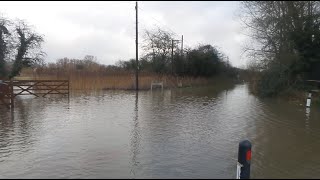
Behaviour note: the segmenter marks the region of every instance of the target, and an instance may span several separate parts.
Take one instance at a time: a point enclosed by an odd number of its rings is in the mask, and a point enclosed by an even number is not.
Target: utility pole
[[[181,58],[182,62],[184,59],[183,50],[184,52],[183,47],[183,36],[182,34],[181,45]],[[184,66],[184,63],[183,63],[181,68],[182,68],[183,73],[185,68]]]
[[[173,75],[173,66],[174,52],[173,54],[174,41],[179,41],[181,40],[176,40],[172,39],[172,46],[171,59],[171,71]]]
[[[182,34],[181,47],[181,58],[183,55],[183,36]]]
[[[153,43],[152,41],[152,46],[153,54],[152,59],[154,62],[155,57],[155,53]]]
[[[172,38],[172,46],[171,59],[171,74],[173,74],[173,51],[174,41]]]
[[[138,62],[138,3],[136,0],[136,8],[135,6],[136,12],[136,91],[140,90],[139,89],[138,74],[138,67],[139,69]]]

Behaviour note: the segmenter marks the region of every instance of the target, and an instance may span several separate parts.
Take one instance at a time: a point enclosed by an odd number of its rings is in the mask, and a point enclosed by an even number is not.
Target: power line
[[[166,25],[162,23],[158,20],[152,16],[150,14],[149,17],[150,17],[157,22],[162,25],[166,27],[168,30],[177,35],[177,34],[181,34],[179,33],[177,33],[170,28]],[[141,10],[145,12],[146,12],[146,11],[139,7],[137,8]]]
[[[158,23],[154,23],[153,26],[156,26],[161,27],[161,26],[165,28],[175,35],[181,34],[182,33],[178,33],[170,28],[169,26],[164,24],[154,17],[150,15],[147,16],[153,19],[153,20],[157,22]],[[138,24],[142,26],[145,30],[146,29],[148,28],[144,25],[147,24],[148,24],[146,19],[144,16],[140,16],[140,21],[138,21]],[[186,38],[183,39],[185,47],[190,47],[190,44],[188,40],[186,40]],[[140,7],[138,7],[138,9],[146,13],[147,13],[147,11]],[[143,35],[143,31],[142,33],[141,31],[137,34],[142,35]],[[126,3],[130,3],[132,6],[133,2],[124,2]],[[138,43],[139,45],[144,43]],[[188,43],[189,45],[187,45]]]
[[[157,25],[157,23],[159,24],[164,27],[168,30],[175,35],[181,34],[182,33],[178,33],[170,28],[169,26],[164,24],[158,20],[154,17],[150,15],[147,16],[153,19],[153,20],[157,22],[153,25],[160,27],[161,26]],[[144,24],[147,24],[146,21],[141,20],[143,19],[147,20],[144,18],[146,17],[140,16],[140,23],[138,20],[138,24],[142,26],[143,26],[144,29],[148,29],[147,28]],[[135,3],[135,1],[124,1],[121,3],[131,4],[129,5],[134,5]],[[148,12],[142,8],[138,6],[138,9],[146,13]],[[185,44],[189,44],[187,40],[185,38],[184,40]],[[130,17],[132,14],[130,10],[130,12]],[[139,32],[140,35],[143,32]]]
[[[182,33],[178,33],[170,28],[169,26],[162,23],[154,17],[150,15],[147,15],[157,22],[163,26],[165,26],[168,30],[177,35],[177,34],[181,34]],[[134,1],[128,2],[124,1],[124,3],[133,4]],[[146,11],[140,7],[137,8],[145,12],[146,13],[148,12]],[[144,18],[143,16],[142,18]]]
[[[161,25],[164,27],[168,30],[175,35],[181,34],[182,33],[178,33],[171,29],[169,26],[162,23],[154,17],[150,15],[147,16],[153,19],[153,20],[157,22],[156,24],[155,22],[155,25],[159,27],[161,26],[157,25],[157,23]],[[190,45],[186,45],[191,43],[185,38],[184,39],[184,43],[186,47],[190,47]],[[140,10],[145,12],[146,14],[147,12],[145,10],[140,7],[137,8],[140,9]],[[147,27],[142,24],[142,25],[145,29]],[[142,15],[142,19],[146,19],[143,17]],[[141,20],[141,15],[140,18]]]

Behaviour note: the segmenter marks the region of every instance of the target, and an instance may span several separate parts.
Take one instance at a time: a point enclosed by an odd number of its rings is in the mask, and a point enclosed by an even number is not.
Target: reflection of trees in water
[[[306,114],[305,127],[308,131],[307,132],[311,131],[310,130],[309,122],[310,116],[310,112],[311,110],[308,106],[306,109]]]
[[[99,102],[104,102],[104,99],[106,95],[107,94],[109,95],[113,93],[106,93],[104,91],[98,90],[79,90],[77,91],[71,91],[71,93],[73,101],[77,102],[78,104],[81,100],[85,100],[84,103],[87,103],[92,101]],[[82,101],[81,103],[83,103]]]
[[[38,132],[40,127],[37,123],[39,119],[43,119],[41,117],[41,113],[35,113],[38,112],[42,112],[46,106],[46,103],[37,103],[40,101],[33,102],[33,99],[20,99],[18,96],[15,100],[15,107],[13,111],[7,110],[1,113],[1,117],[0,121],[1,125],[0,136],[0,154],[2,149],[9,149],[9,153],[12,153],[14,151],[22,151],[26,150],[25,148],[29,147],[33,144],[35,137],[36,132]],[[31,119],[32,115],[37,116],[37,118]]]
[[[173,173],[179,173],[171,168],[175,168],[169,161],[182,162],[187,159],[178,160],[175,158],[187,156],[187,152],[196,154],[198,152],[197,148],[201,148],[196,145],[205,145],[202,147],[207,148],[205,144],[210,142],[208,138],[211,134],[210,129],[215,126],[214,123],[219,121],[213,121],[206,117],[212,117],[209,112],[216,107],[215,99],[219,96],[225,96],[225,90],[236,86],[231,86],[226,88],[205,87],[187,88],[167,89],[162,92],[158,91],[149,92],[147,97],[142,96],[141,98],[140,114],[143,114],[142,121],[144,127],[141,131],[145,135],[142,142],[143,144],[143,157],[149,157],[143,159],[143,164],[152,163],[149,165],[161,168],[156,171],[153,171],[154,168],[150,168],[148,173],[154,177],[156,177],[159,171],[169,171],[164,177],[169,176]],[[160,162],[155,164],[152,162]]]
[[[148,135],[154,136],[158,135],[157,130],[162,129],[169,130],[169,132],[162,134],[162,138],[169,138],[170,135],[179,133],[176,128],[176,124],[180,123],[176,121],[183,121],[182,116],[191,113],[187,111],[189,108],[192,112],[203,111],[204,107],[210,105],[215,99],[217,97],[221,95],[225,96],[224,91],[232,89],[236,86],[234,84],[227,86],[218,86],[186,88],[169,89],[163,91],[157,91],[151,92],[151,98],[147,98],[151,103],[143,103],[143,109],[144,113],[150,117],[147,121],[152,121],[152,123],[148,123],[149,126],[147,132],[152,133]]]
[[[130,144],[131,148],[130,151],[132,155],[131,162],[131,172],[135,177],[136,173],[136,169],[139,165],[139,160],[138,162],[137,157],[140,151],[139,149],[140,147],[140,142],[141,138],[140,131],[138,115],[138,92],[136,92],[135,99],[135,104],[133,122],[133,128],[130,137],[131,137],[130,141],[131,140]]]
[[[0,158],[6,156],[7,156],[8,153],[2,153],[2,149],[4,149],[12,144],[11,139],[11,132],[13,131],[14,117],[14,111],[12,110],[8,110],[7,108],[4,108],[0,109]]]
[[[233,90],[236,86],[236,84],[232,83],[228,84],[215,84],[208,86],[187,88],[175,89],[172,92],[172,97],[181,96],[186,96],[190,97],[191,96],[194,98],[200,98],[207,97],[211,98],[212,97],[216,97],[221,95],[221,93],[225,93],[225,95],[227,95],[229,91]]]
[[[294,174],[299,175],[298,172],[294,172],[296,167],[301,167],[296,159],[309,165],[311,170],[305,170],[311,173],[316,168],[311,168],[311,164],[316,161],[311,159],[312,155],[317,157],[317,154],[310,151],[313,147],[315,152],[320,151],[319,141],[311,142],[316,136],[314,131],[318,126],[314,123],[320,124],[319,117],[320,113],[311,114],[310,119],[310,127],[313,131],[309,135],[305,134],[305,109],[299,112],[296,108],[285,103],[276,105],[276,101],[269,102],[265,99],[254,98],[243,89],[228,92],[222,91],[210,95],[206,95],[209,99],[218,96],[222,92],[222,96],[229,96],[228,100],[224,104],[229,105],[237,101],[236,105],[229,109],[232,113],[232,120],[224,120],[214,125],[215,121],[202,123],[196,124],[197,120],[183,121],[188,112],[182,110],[190,108],[191,114],[196,113],[206,93],[200,94],[191,91],[186,92],[182,89],[173,90],[166,94],[166,90],[162,93],[154,92],[148,96],[140,95],[139,119],[138,116],[138,95],[136,95],[132,130],[130,138],[131,168],[131,172],[135,177],[138,173],[138,168],[142,168],[140,164],[149,164],[155,168],[146,169],[145,174],[150,173],[156,177],[160,169],[166,171],[171,169],[166,169],[170,165],[166,164],[166,167],[158,165],[173,157],[178,157],[183,155],[188,147],[189,153],[196,153],[196,149],[195,144],[204,149],[207,147],[195,141],[199,137],[207,138],[198,131],[202,129],[210,131],[203,126],[215,127],[224,122],[235,123],[239,122],[244,128],[235,127],[235,132],[239,132],[240,137],[248,137],[253,143],[253,150],[252,173],[254,178],[279,177],[293,177]],[[236,138],[238,134],[234,134],[228,129],[224,129],[226,137],[232,137]],[[217,108],[209,102],[208,107],[212,109]],[[236,140],[234,148],[236,153],[238,140]],[[220,113],[219,117],[225,117],[225,113]],[[185,136],[183,134],[184,128],[188,130]],[[190,139],[192,135],[196,135],[194,139]],[[310,113],[315,112],[316,109],[312,109]],[[181,116],[175,116],[182,111]],[[169,176],[174,171],[168,171]],[[191,129],[193,125],[197,130]],[[172,98],[172,102],[166,100]],[[143,140],[140,138],[143,133]],[[151,172],[156,168],[156,172]],[[190,97],[186,100],[184,97]],[[202,142],[206,142],[205,138]],[[241,98],[237,99],[239,95]]]
[[[320,156],[316,152],[320,151],[319,141],[320,135],[319,131],[320,125],[319,119],[316,118],[317,114],[316,109],[311,109],[295,106],[287,102],[277,101],[274,99],[265,99],[262,101],[263,105],[259,107],[264,111],[257,116],[253,122],[255,129],[251,134],[253,138],[252,171],[253,178],[310,178],[320,176],[320,164],[314,163],[320,161]],[[303,167],[301,170],[301,162],[303,162]]]

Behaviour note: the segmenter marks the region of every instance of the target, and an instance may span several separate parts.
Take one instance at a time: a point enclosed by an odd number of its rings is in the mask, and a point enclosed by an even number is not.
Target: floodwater
[[[240,140],[249,139],[252,143],[251,178],[320,178],[320,108],[315,106],[307,110],[304,105],[295,104],[273,99],[261,99],[249,94],[246,84],[239,84],[227,89],[203,88],[187,88],[170,90],[142,91],[137,94],[133,91],[105,91],[88,93],[80,92],[72,94],[69,101],[65,98],[48,98],[18,97],[15,102],[16,108],[11,112],[4,108],[0,107],[0,178],[235,178],[238,146]]]

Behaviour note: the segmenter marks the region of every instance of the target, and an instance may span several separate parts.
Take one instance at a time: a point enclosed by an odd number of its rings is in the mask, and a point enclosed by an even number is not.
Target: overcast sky
[[[46,62],[54,62],[60,58],[66,57],[71,58],[82,58],[86,55],[93,55],[97,57],[98,62],[105,64],[114,64],[119,60],[126,60],[130,58],[135,58],[135,1],[124,1],[114,2],[110,1],[102,2],[98,1],[94,2],[73,1],[49,2],[51,1],[38,2],[0,1],[0,13],[5,17],[12,19],[18,18],[26,20],[28,24],[33,25],[37,32],[44,35],[45,41],[43,45],[43,50],[47,53]],[[208,43],[220,47],[220,50],[228,56],[232,65],[237,66],[246,65],[245,57],[241,57],[242,51],[242,46],[245,36],[241,34],[241,26],[236,14],[239,10],[239,2],[218,1],[178,1],[174,2],[170,1],[153,1],[148,2],[143,1],[138,2],[139,10],[139,36],[141,37],[143,30],[153,28],[158,26],[166,30],[175,32],[178,38],[184,35],[184,46],[194,47],[200,43]]]

